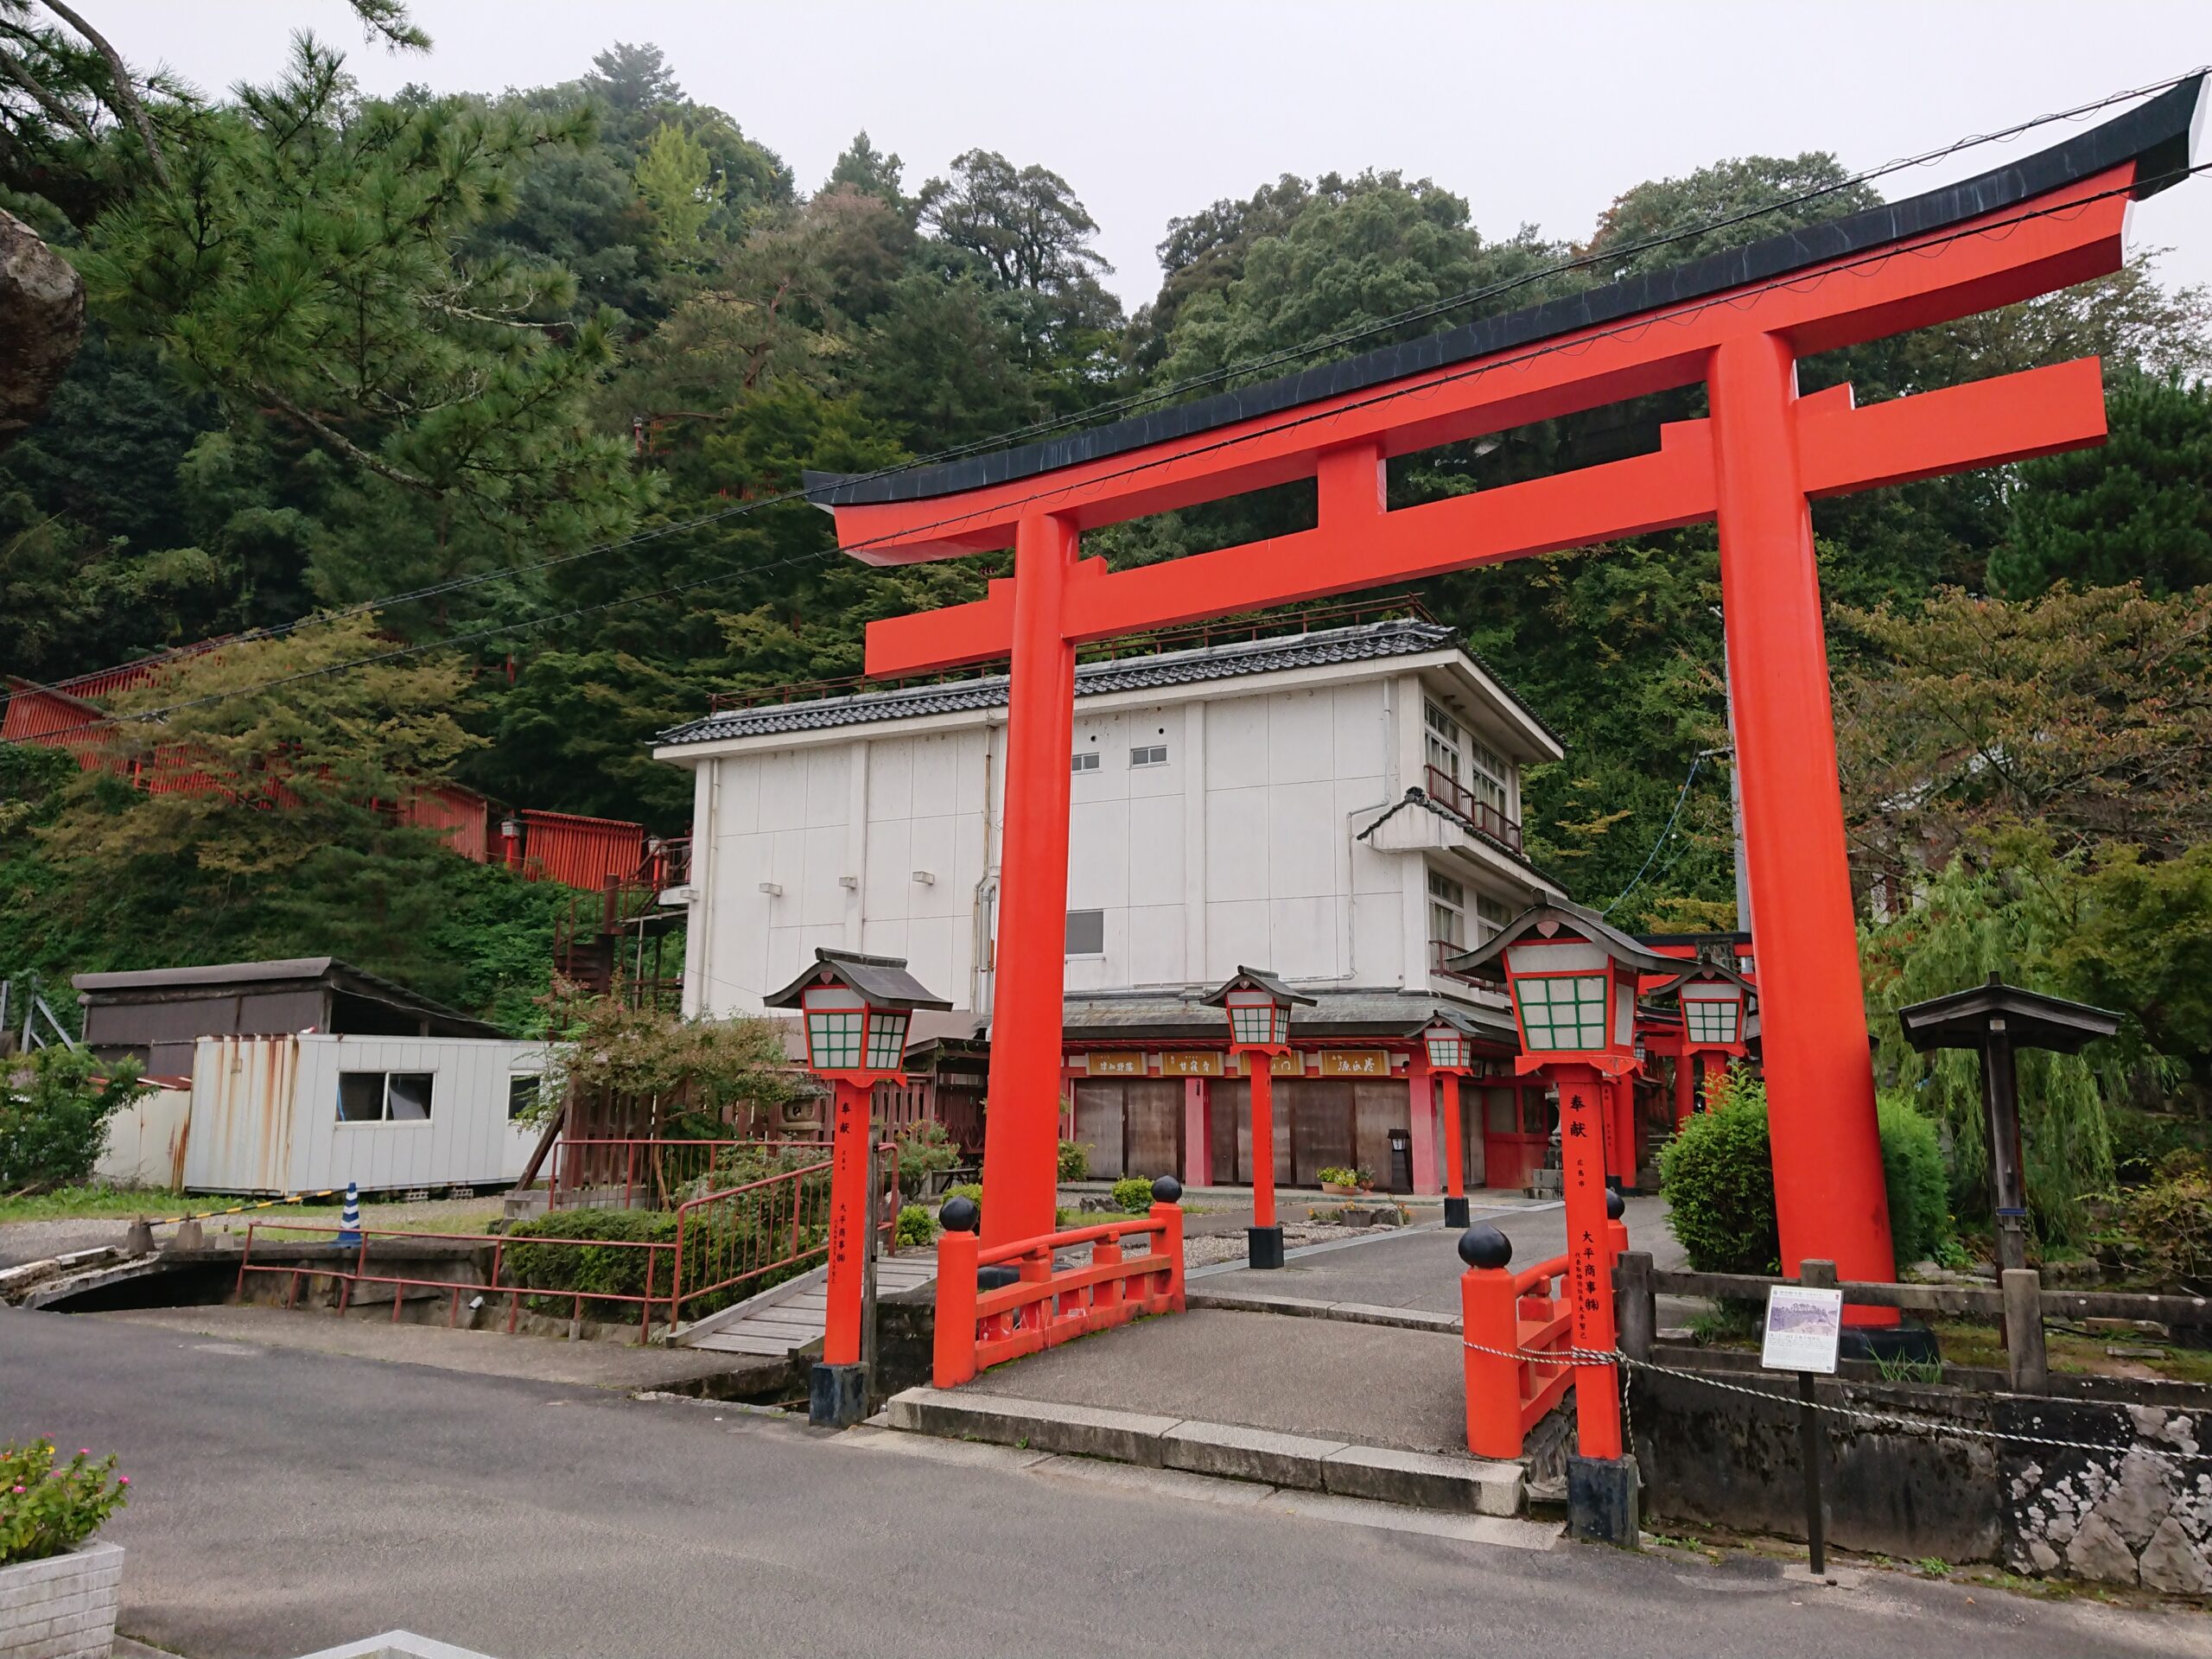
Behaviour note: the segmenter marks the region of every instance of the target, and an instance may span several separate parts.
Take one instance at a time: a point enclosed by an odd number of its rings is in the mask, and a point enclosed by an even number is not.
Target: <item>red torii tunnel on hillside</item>
[[[842,547],[886,565],[1014,547],[1014,574],[979,601],[870,624],[866,661],[870,675],[909,675],[1012,657],[1007,797],[985,1166],[988,1243],[1049,1234],[1054,1207],[1075,647],[1082,643],[1717,519],[1785,1272],[1806,1257],[1832,1259],[1845,1280],[1893,1277],[1808,500],[2100,442],[2106,429],[2099,363],[2085,359],[1858,409],[1846,387],[1800,397],[1799,358],[1960,318],[2116,270],[2128,206],[2185,173],[2203,84],[2198,76],[2066,143],[1956,186],[1324,367],[1046,442],[887,476],[809,479],[810,498],[834,511]],[[1388,510],[1383,464],[1391,457],[1702,381],[1711,416],[1667,425],[1656,452],[1427,505]],[[1313,530],[1117,573],[1078,553],[1084,531],[1309,477],[1318,481]]]

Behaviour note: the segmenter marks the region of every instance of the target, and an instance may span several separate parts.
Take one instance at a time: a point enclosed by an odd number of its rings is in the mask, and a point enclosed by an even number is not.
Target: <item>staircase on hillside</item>
[[[671,963],[665,948],[669,936],[688,918],[689,839],[651,842],[639,868],[624,877],[609,876],[599,893],[578,892],[571,897],[567,915],[556,924],[553,950],[555,973],[587,994],[599,996],[621,991],[633,1007],[680,1007],[682,995],[681,955]]]

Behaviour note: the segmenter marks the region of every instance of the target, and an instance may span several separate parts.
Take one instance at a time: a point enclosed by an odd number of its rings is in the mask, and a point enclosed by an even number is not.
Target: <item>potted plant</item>
[[[115,1456],[95,1461],[88,1447],[59,1465],[50,1437],[0,1446],[0,1659],[35,1655],[41,1659],[97,1659],[111,1652],[124,1550],[117,1544],[90,1541],[99,1526],[127,1500],[128,1478],[115,1474]]]
[[[1342,1166],[1325,1166],[1317,1173],[1325,1192],[1339,1196],[1356,1196],[1372,1190],[1374,1182],[1372,1173],[1364,1170]]]

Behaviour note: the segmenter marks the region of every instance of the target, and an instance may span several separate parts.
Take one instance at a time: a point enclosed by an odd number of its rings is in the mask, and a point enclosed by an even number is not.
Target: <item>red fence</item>
[[[527,809],[518,814],[524,830],[523,862],[526,874],[541,875],[572,887],[595,891],[637,874],[645,860],[645,834],[641,823]]]
[[[715,1164],[731,1154],[749,1149],[772,1154],[783,1151],[820,1151],[826,1158],[828,1142],[819,1141],[563,1138],[554,1147],[549,1185],[549,1209],[673,1209],[697,1194],[685,1191],[707,1177]]]
[[[1146,1314],[1182,1311],[1185,1305],[1182,1212],[1179,1205],[1154,1203],[1147,1218],[1068,1230],[982,1250],[974,1233],[949,1231],[939,1240],[933,1379],[938,1388],[951,1388],[973,1378],[979,1370]],[[978,1291],[978,1269],[1016,1263],[1021,1277],[1014,1284]],[[1055,1253],[1085,1244],[1093,1247],[1088,1264],[1057,1268]],[[1144,1253],[1133,1258],[1124,1255],[1123,1240],[1139,1239]]]
[[[656,1306],[672,1310],[679,1288],[680,1256],[674,1243],[658,1242],[494,1236],[361,1229],[350,1268],[317,1262],[253,1262],[257,1232],[328,1235],[328,1224],[256,1223],[249,1224],[236,1285],[242,1297],[248,1274],[287,1277],[286,1307],[296,1305],[303,1278],[330,1280],[340,1287],[334,1311],[343,1316],[361,1285],[390,1287],[392,1304],[391,1320],[397,1323],[409,1291],[445,1292],[448,1300],[448,1325],[457,1325],[464,1295],[507,1299],[505,1330],[515,1331],[525,1297],[541,1300],[556,1309],[566,1300],[569,1318],[581,1320],[589,1302],[597,1314],[602,1303],[636,1308],[641,1344],[649,1339]],[[426,1277],[407,1271],[408,1263],[389,1259],[372,1270],[371,1252],[378,1240],[417,1244],[427,1243],[467,1243],[489,1249],[489,1273],[480,1280]],[[547,1255],[594,1264],[594,1288],[514,1281],[508,1273],[514,1254],[527,1251],[526,1261],[543,1261]],[[606,1282],[607,1252],[642,1259],[642,1276],[635,1291]]]
[[[635,1310],[641,1343],[650,1340],[656,1319],[670,1327],[696,1319],[790,1277],[827,1254],[831,1164],[826,1158],[732,1188],[701,1196],[678,1206],[671,1240],[626,1240],[536,1235],[493,1236],[361,1228],[349,1259],[253,1261],[257,1233],[328,1238],[329,1224],[250,1224],[236,1282],[242,1295],[249,1274],[286,1278],[285,1306],[296,1305],[303,1280],[325,1280],[340,1286],[335,1312],[344,1314],[361,1285],[389,1287],[396,1323],[410,1291],[444,1294],[449,1325],[457,1324],[466,1299],[506,1300],[505,1329],[514,1332],[527,1298],[536,1311],[604,1319],[610,1309]],[[433,1278],[393,1253],[425,1243],[474,1245],[481,1277],[458,1278],[449,1255],[435,1263],[447,1275]],[[880,1207],[882,1233],[890,1238],[899,1204],[895,1147],[877,1148],[887,1200]],[[381,1241],[385,1253],[382,1262],[370,1259]]]

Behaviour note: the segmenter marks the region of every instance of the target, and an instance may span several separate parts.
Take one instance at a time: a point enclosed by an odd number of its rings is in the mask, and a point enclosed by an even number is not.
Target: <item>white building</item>
[[[1286,1179],[1388,1148],[1389,1109],[1353,1096],[1393,1077],[1415,1187],[1434,1185],[1434,1121],[1419,1104],[1430,1083],[1410,1037],[1443,999],[1510,1033],[1503,998],[1434,971],[1446,946],[1465,948],[1554,885],[1520,856],[1521,767],[1563,755],[1558,738],[1442,626],[1402,620],[1085,663],[1076,675],[1066,964],[1070,1081],[1077,1138],[1121,1137],[1119,1147],[1094,1147],[1094,1168],[1165,1163],[1170,1124],[1183,1173],[1230,1179],[1241,1136],[1213,1106],[1244,1087],[1217,1051],[1218,1013],[1197,1008],[1194,997],[1245,963],[1269,969],[1320,1001],[1294,1027],[1313,1088],[1288,1087],[1292,1134],[1277,1137]],[[1006,678],[992,677],[728,709],[664,734],[656,757],[695,770],[696,787],[685,986],[687,1013],[754,1012],[824,944],[906,957],[914,975],[987,1027],[993,1003],[992,941],[1005,810]],[[1470,1163],[1481,1173],[1480,1131],[1470,1128]]]

